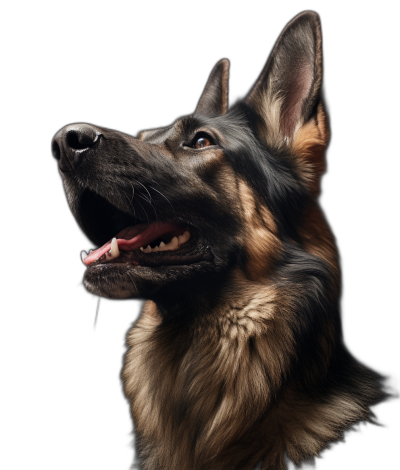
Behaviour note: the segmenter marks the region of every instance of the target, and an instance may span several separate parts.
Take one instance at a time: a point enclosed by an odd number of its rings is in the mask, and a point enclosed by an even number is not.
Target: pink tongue
[[[173,233],[174,236],[183,234],[186,229],[176,225],[167,223],[156,222],[152,224],[143,224],[127,227],[117,234],[115,238],[117,238],[118,248],[123,251],[130,251],[141,247],[145,247],[158,238],[167,233]],[[87,266],[98,259],[111,249],[111,240],[99,248],[91,252],[84,260],[84,264]]]

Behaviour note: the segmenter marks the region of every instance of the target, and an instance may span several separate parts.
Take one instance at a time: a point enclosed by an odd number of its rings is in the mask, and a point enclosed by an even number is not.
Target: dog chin
[[[96,295],[112,299],[143,298],[150,298],[161,288],[172,282],[168,278],[167,273],[159,273],[160,269],[137,266],[130,266],[105,264],[101,264],[96,266],[90,267],[86,270],[83,282],[86,289],[90,292]]]
[[[122,286],[113,286],[111,289],[110,286],[103,282],[94,282],[84,279],[83,284],[87,291],[97,296],[109,299],[119,300],[137,298],[148,298],[144,295],[140,295],[139,292],[134,291],[130,285],[128,290]]]
[[[92,294],[111,299],[126,299],[131,298],[154,299],[158,297],[162,292],[166,292],[178,295],[188,280],[191,283],[204,274],[209,275],[216,270],[214,265],[208,261],[203,261],[198,263],[186,266],[163,266],[153,267],[106,263],[88,267],[84,275],[83,283],[85,288]]]

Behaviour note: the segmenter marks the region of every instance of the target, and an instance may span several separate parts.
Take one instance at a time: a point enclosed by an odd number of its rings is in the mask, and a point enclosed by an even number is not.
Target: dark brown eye
[[[197,149],[200,149],[209,146],[214,145],[214,143],[212,139],[208,135],[202,134],[204,135],[198,135],[194,138],[193,143],[193,147]]]
[[[201,137],[197,139],[194,144],[194,147],[198,149],[206,147],[211,145],[210,141],[205,137]]]

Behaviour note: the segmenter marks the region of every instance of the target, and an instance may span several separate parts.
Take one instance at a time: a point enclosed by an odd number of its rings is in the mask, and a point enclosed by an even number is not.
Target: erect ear
[[[246,103],[259,115],[261,119],[257,130],[260,137],[270,146],[274,148],[279,148],[286,144],[292,145],[297,131],[312,118],[317,116],[321,97],[322,71],[322,37],[319,16],[314,12],[303,12],[294,18],[285,28],[278,39],[270,56],[261,74],[245,99]],[[322,104],[320,108],[323,114]]]
[[[226,113],[228,106],[229,69],[229,59],[222,59],[216,64],[211,72],[202,94],[199,100],[194,114],[201,114],[207,116],[214,116]]]

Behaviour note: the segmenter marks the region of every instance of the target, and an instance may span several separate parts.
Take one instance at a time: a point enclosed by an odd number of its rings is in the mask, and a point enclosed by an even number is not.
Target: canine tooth
[[[178,237],[179,246],[187,242],[191,237],[190,233],[189,231],[185,231],[183,234]]]
[[[113,238],[111,243],[111,247],[110,252],[111,256],[113,259],[118,257],[120,253],[118,246],[117,239],[115,238]]]
[[[82,250],[80,254],[81,258],[81,261],[84,262],[84,261],[88,255],[88,253],[86,251]]]
[[[159,251],[165,251],[167,249],[165,244],[162,240],[159,246]]]

